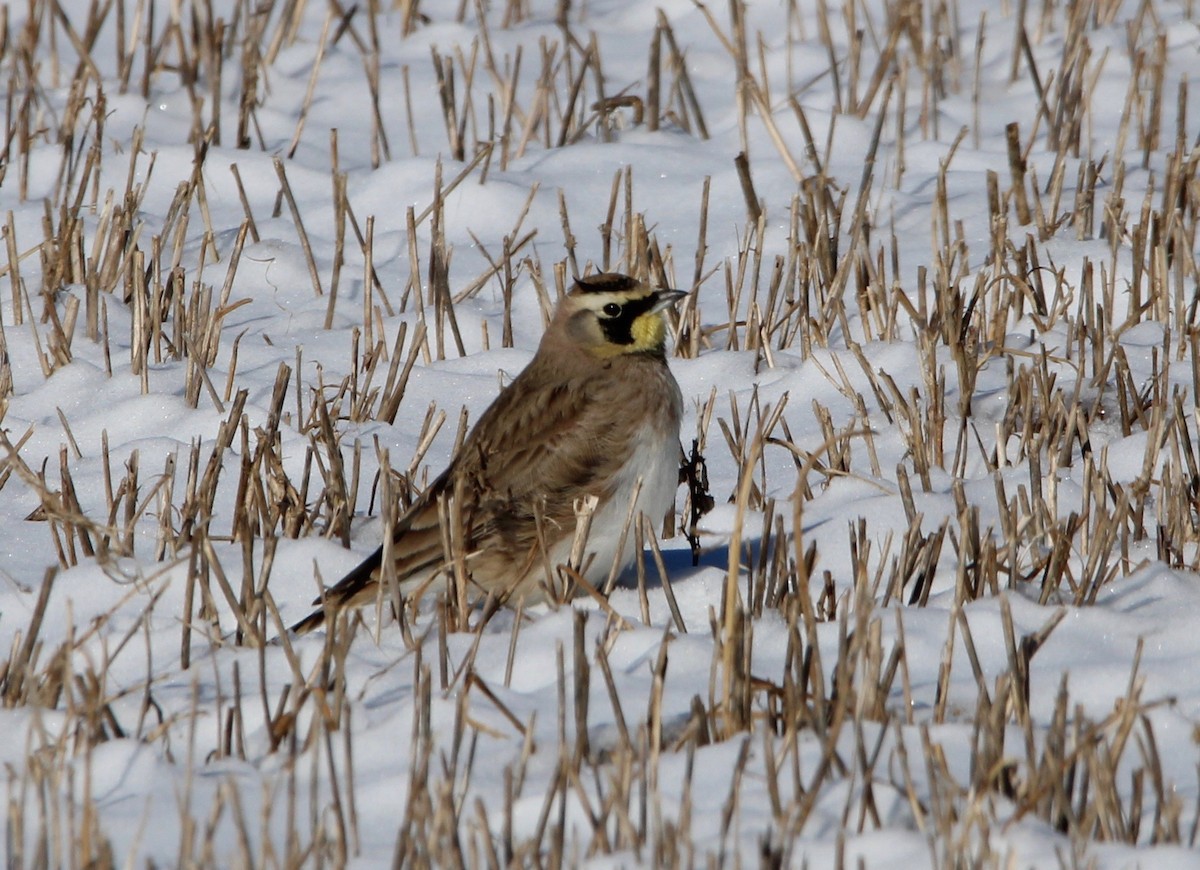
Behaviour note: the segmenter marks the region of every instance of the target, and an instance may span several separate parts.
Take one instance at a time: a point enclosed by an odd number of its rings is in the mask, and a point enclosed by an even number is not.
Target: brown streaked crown
[[[640,282],[629,276],[617,273],[598,273],[592,275],[576,278],[575,283],[579,290],[585,293],[615,293],[635,291],[641,287]]]

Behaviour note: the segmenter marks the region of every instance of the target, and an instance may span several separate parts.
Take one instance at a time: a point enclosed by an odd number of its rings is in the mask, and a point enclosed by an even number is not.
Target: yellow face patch
[[[665,344],[666,325],[662,311],[684,294],[673,291],[653,292],[642,286],[638,291],[610,291],[602,293],[596,291],[576,297],[579,308],[580,326],[598,340],[584,342],[591,353],[602,358],[611,358],[626,354],[661,353]]]
[[[630,349],[636,352],[661,349],[665,340],[665,321],[661,312],[648,312],[636,318],[631,327],[631,334],[634,340]]]

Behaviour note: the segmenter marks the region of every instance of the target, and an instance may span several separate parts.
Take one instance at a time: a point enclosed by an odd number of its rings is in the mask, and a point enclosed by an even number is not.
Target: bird
[[[666,360],[664,313],[688,294],[684,291],[660,288],[622,273],[602,272],[578,278],[560,301],[530,362],[503,390],[479,418],[442,473],[395,521],[389,548],[382,545],[312,603],[319,607],[291,628],[300,635],[320,627],[329,615],[378,600],[386,557],[392,558],[400,591],[421,590],[433,583],[445,584],[455,569],[441,528],[451,515],[457,521],[470,598],[477,601],[492,595],[504,602],[534,604],[548,599],[553,568],[568,562],[575,539],[580,505],[591,496],[595,501],[578,575],[596,588],[633,561],[635,536],[626,519],[639,513],[659,524],[672,508],[680,478],[682,394]]]

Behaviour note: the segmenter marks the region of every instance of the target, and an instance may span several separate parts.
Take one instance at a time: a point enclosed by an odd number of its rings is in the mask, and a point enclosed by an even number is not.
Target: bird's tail
[[[337,583],[314,601],[314,605],[319,605],[313,612],[293,625],[290,630],[295,634],[305,634],[320,627],[325,623],[327,614],[332,614],[348,606],[353,606],[374,593],[378,582],[383,547],[380,547]]]

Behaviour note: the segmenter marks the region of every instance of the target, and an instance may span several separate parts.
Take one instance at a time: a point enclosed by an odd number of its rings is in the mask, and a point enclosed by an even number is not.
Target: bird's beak
[[[688,295],[686,291],[667,289],[663,289],[655,292],[654,297],[654,304],[650,312],[657,312],[662,311],[678,302]]]

